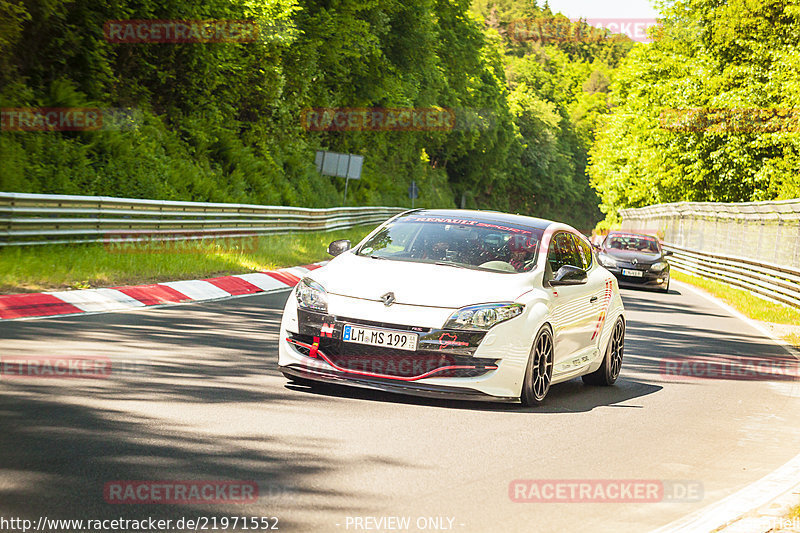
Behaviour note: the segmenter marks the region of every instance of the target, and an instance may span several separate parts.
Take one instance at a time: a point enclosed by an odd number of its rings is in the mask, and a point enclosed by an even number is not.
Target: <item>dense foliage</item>
[[[96,107],[122,110],[123,121],[95,132],[0,132],[0,190],[313,206],[339,205],[344,180],[319,175],[314,164],[315,149],[364,154],[363,179],[349,184],[348,205],[408,205],[407,186],[415,179],[421,192],[417,205],[498,208],[564,220],[589,229],[600,217],[597,198],[586,177],[587,154],[598,117],[607,112],[608,87],[616,65],[631,46],[630,41],[602,39],[591,42],[519,40],[508,34],[508,24],[520,18],[558,19],[550,11],[519,0],[469,4],[463,0],[272,0],[209,0],[197,3],[180,0],[51,0],[0,0],[0,107]],[[451,131],[306,131],[299,120],[304,109],[323,107],[435,107],[455,110],[472,118]],[[104,22],[129,19],[194,20],[227,19],[256,21],[262,31],[256,43],[115,44],[103,37]]]
[[[624,60],[611,86],[612,104],[616,106],[599,132],[591,153],[590,177],[602,196],[602,210],[607,213],[607,224],[618,220],[618,208],[684,200],[697,201],[748,201],[800,197],[800,117],[795,109],[800,103],[800,3],[796,0],[679,0],[663,8],[664,21],[656,43],[636,48]]]

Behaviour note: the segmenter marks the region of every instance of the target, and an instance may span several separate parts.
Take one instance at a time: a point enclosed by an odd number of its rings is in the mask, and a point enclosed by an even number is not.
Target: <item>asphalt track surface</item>
[[[383,393],[333,387],[314,390],[288,384],[276,368],[278,323],[287,292],[205,303],[116,313],[0,323],[0,358],[27,356],[111,358],[113,371],[107,379],[0,378],[0,517],[81,519],[222,516],[278,517],[281,531],[356,531],[354,517],[410,517],[413,532],[420,517],[444,517],[456,532],[641,532],[656,528],[717,501],[768,474],[792,458],[800,448],[800,393],[797,381],[778,376],[755,379],[686,379],[662,373],[664,357],[783,358],[786,353],[755,329],[690,291],[674,290],[668,294],[623,289],[628,325],[623,373],[614,388],[586,387],[579,378],[552,388],[545,404],[539,408],[410,398]],[[509,496],[509,483],[515,480],[653,480],[688,482],[702,487],[699,497],[643,503],[514,503]],[[105,484],[114,480],[252,480],[260,485],[257,504],[108,504],[102,495]]]

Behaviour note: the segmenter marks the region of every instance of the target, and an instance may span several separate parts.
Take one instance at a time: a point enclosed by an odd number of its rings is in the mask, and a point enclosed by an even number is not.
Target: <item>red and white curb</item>
[[[191,302],[206,301],[245,295],[278,291],[294,287],[306,273],[323,265],[319,263],[271,271],[228,276],[199,280],[176,281],[148,285],[8,295],[0,295],[0,320],[23,319],[64,315],[130,310],[149,306],[170,305]]]

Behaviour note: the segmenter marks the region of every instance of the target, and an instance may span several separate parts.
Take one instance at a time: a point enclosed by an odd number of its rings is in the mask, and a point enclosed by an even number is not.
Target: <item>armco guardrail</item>
[[[746,259],[706,253],[684,249],[664,242],[663,247],[674,252],[669,259],[671,266],[706,278],[710,278],[730,284],[792,306],[800,307],[800,269],[794,269],[761,263]]]
[[[655,205],[641,208],[620,210],[623,220],[622,229],[645,231],[649,233],[658,233],[662,240],[683,248],[750,259],[756,261],[786,266],[800,269],[800,199],[792,200],[738,203],[684,202]]]
[[[664,242],[664,246],[674,252],[669,262],[678,269],[731,284],[780,302],[800,307],[800,200],[738,203],[683,202],[650,206],[642,208],[621,210],[623,229],[658,235]]]
[[[354,207],[321,209],[237,204],[147,200],[109,197],[0,193],[0,246],[152,240],[179,240],[209,237],[234,237],[347,228],[362,224],[379,223],[406,209],[395,207]]]

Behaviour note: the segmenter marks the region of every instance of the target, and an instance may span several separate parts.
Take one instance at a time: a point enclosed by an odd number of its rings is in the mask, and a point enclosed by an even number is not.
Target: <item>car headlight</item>
[[[598,255],[598,260],[604,267],[613,268],[617,267],[617,263],[614,259],[607,255],[602,253]]]
[[[444,325],[444,329],[456,329],[487,330],[495,325],[520,315],[524,309],[524,305],[517,303],[496,303],[492,304],[484,304],[465,307],[458,310],[452,314]]]
[[[327,293],[323,287],[318,283],[308,278],[303,278],[297,285],[295,294],[297,301],[299,307],[325,312],[327,312]]]
[[[659,261],[651,265],[651,270],[655,272],[660,272],[664,270],[668,265],[667,262],[663,261]]]

